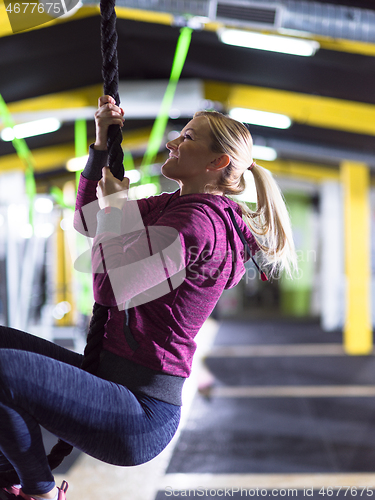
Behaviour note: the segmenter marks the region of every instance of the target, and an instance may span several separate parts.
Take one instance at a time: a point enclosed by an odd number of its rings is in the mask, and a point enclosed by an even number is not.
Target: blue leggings
[[[125,387],[89,374],[79,368],[83,356],[47,341],[20,331],[0,326],[0,471],[15,469],[19,476],[24,492],[30,495],[44,494],[54,487],[54,480],[46,458],[40,426],[84,452],[104,462],[123,466],[136,465],[149,461],[161,452],[170,441],[177,430],[180,418],[180,407],[140,394],[134,394]]]

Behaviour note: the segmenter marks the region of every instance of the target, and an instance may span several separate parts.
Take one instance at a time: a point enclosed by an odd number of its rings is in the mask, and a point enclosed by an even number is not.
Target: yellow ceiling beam
[[[174,16],[169,13],[150,11],[138,9],[133,9],[122,7],[116,6],[116,14],[118,18],[123,19],[127,19],[142,22],[170,25],[174,24]]]
[[[338,181],[340,178],[340,173],[338,168],[336,169],[319,164],[277,159],[273,161],[259,161],[260,165],[269,170],[274,174],[279,176],[304,180],[311,182],[318,183],[329,180],[334,181]]]
[[[11,35],[13,33],[11,27],[8,16],[6,10],[5,5],[3,0],[0,0],[0,37],[7,36]]]
[[[36,112],[70,108],[94,107],[96,108],[98,104],[98,98],[103,94],[103,88],[102,84],[99,84],[71,90],[18,101],[12,103],[8,103],[8,108],[11,113],[17,113]]]
[[[353,53],[359,54],[367,56],[375,56],[375,44],[371,43],[358,41],[341,39],[336,39],[328,37],[317,36],[313,36],[310,38],[319,42],[322,49],[336,51],[344,52]]]
[[[75,157],[75,147],[73,142],[65,144],[35,149],[31,151],[35,164],[35,172],[42,172],[60,168],[66,164],[68,160]],[[134,131],[124,132],[122,147],[131,150],[146,148],[151,128],[145,128]],[[24,165],[16,153],[7,155],[0,156],[0,173],[5,171],[16,170],[24,170]],[[88,142],[94,142],[92,140]]]
[[[268,162],[264,161],[259,163],[274,174],[279,176],[297,178],[312,182],[319,183],[325,180],[339,180],[340,176],[339,170],[318,164],[303,162],[283,160],[277,160]],[[75,154],[73,143],[31,150],[35,161],[35,171],[38,173],[55,169],[65,165],[69,159],[73,158]],[[124,138],[123,147],[131,150],[146,146],[150,129],[141,129],[143,130],[127,133]],[[24,166],[22,162],[16,154],[12,154],[0,157],[0,172],[15,170],[24,170]]]
[[[260,87],[214,82],[206,82],[205,89],[206,99],[221,101],[229,109],[235,107],[241,107],[284,114],[289,116],[292,120],[300,124],[364,134],[375,135],[375,105],[326,97]]]
[[[66,164],[67,161],[75,156],[75,150],[73,142],[72,144],[59,145],[32,150],[32,154],[35,164],[35,172],[41,172],[56,169]],[[0,157],[0,172],[3,172],[13,170],[24,170],[24,164],[18,156],[17,154],[11,154]]]
[[[116,7],[116,14],[119,19],[127,19],[142,22],[162,24],[170,25],[173,24],[174,16],[168,13],[155,12],[138,9],[133,9],[122,7]],[[40,29],[52,26],[58,24],[78,20],[84,18],[95,16],[100,16],[100,10],[99,6],[82,6],[73,16],[65,18],[58,18],[38,26],[29,29],[24,31],[31,31],[36,29]],[[4,0],[0,0],[0,37],[12,35],[13,34],[6,10]]]
[[[65,18],[58,18],[38,26],[25,30],[25,31],[32,31],[36,29],[41,29],[52,26],[56,24],[68,22],[88,17],[96,16],[100,15],[100,11],[99,6],[82,6],[73,16]],[[4,2],[4,0],[0,0],[0,37],[8,36],[13,34]],[[20,0],[21,5],[23,0]],[[20,32],[23,33],[24,31]]]
[[[205,81],[205,99],[221,102],[228,109],[235,107],[242,107],[286,114],[297,123],[318,127],[348,131],[348,132],[375,135],[375,105],[311,95],[273,89],[225,83],[223,82]],[[38,112],[48,110],[70,108],[97,107],[98,97],[103,93],[102,84],[72,90],[38,97],[15,102],[7,104],[11,113]]]

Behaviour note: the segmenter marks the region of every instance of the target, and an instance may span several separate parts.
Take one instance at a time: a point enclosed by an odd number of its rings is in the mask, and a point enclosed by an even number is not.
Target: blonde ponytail
[[[253,175],[257,192],[257,206],[255,211],[251,211],[245,204],[239,203],[244,217],[250,228],[263,254],[263,260],[262,265],[269,265],[271,275],[283,270],[290,276],[298,269],[289,215],[282,195],[278,186],[269,172],[252,161],[252,138],[250,132],[244,124],[215,111],[199,111],[194,116],[206,116],[212,133],[212,151],[227,154],[231,160],[228,166],[222,170],[221,176],[216,186],[211,186],[211,188],[220,190],[225,195],[237,195],[242,193],[246,186],[244,176],[245,169],[250,169]]]
[[[285,270],[288,275],[292,277],[293,271],[297,270],[297,261],[289,215],[281,192],[277,184],[269,172],[259,165],[253,162],[251,169],[254,179],[257,195],[257,205],[255,211],[250,210],[246,204],[240,204],[243,215],[264,255],[264,264],[269,264],[271,268],[271,274],[275,274],[275,272]]]

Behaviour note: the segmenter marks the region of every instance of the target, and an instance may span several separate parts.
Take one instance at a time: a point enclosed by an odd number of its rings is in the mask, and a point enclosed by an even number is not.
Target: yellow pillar
[[[60,223],[63,217],[60,217],[56,230],[56,255],[55,259],[56,265],[56,304],[59,304],[63,302],[68,302],[72,308],[73,300],[71,288],[72,276],[71,270],[72,266],[69,257],[69,253],[67,250],[67,241],[66,243],[64,232],[61,228]],[[65,313],[61,319],[56,319],[56,326],[68,326],[72,325],[72,321],[73,311],[71,310]]]
[[[370,178],[368,165],[351,161],[343,161],[341,165],[341,175],[344,194],[345,257],[346,285],[345,311],[346,311],[344,330],[344,347],[347,354],[360,355],[369,354],[372,350],[372,331],[370,306],[371,300],[370,295],[371,283],[370,244],[370,209],[369,192]]]

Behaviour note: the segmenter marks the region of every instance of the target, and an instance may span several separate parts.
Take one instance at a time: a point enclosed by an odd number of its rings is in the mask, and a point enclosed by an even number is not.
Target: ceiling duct
[[[251,2],[244,0],[227,0],[217,2],[215,21],[216,20],[227,25],[250,27],[261,29],[266,29],[277,30],[280,26],[282,5],[278,4],[272,4],[266,5],[263,3]]]
[[[299,0],[264,0],[260,3],[252,0],[210,0],[217,5],[216,14],[216,19],[232,25],[270,28],[274,30],[284,29],[324,36],[336,39],[343,39],[360,41],[370,43],[375,43],[375,12],[371,10],[322,2]],[[212,6],[210,12],[212,13]]]
[[[209,12],[211,0],[116,0],[116,4],[117,6],[143,10],[155,11],[167,13],[180,16],[183,15],[209,17]],[[92,3],[92,0],[83,0],[83,3]]]
[[[329,3],[291,0],[281,0],[286,8],[283,13],[282,28],[301,31],[318,35],[327,36],[333,38],[353,40],[372,43],[375,43],[375,12],[367,9],[362,9],[350,6],[334,5]]]
[[[229,26],[247,27],[257,29],[268,29],[274,31],[281,29],[293,30],[313,35],[319,35],[333,38],[353,40],[371,43],[375,43],[375,12],[371,10],[322,2],[302,0],[264,0],[260,1],[246,0],[117,0],[116,4],[121,7],[169,13],[178,18],[195,16],[208,18],[213,21],[218,21]],[[94,4],[93,0],[82,0],[82,4]]]

